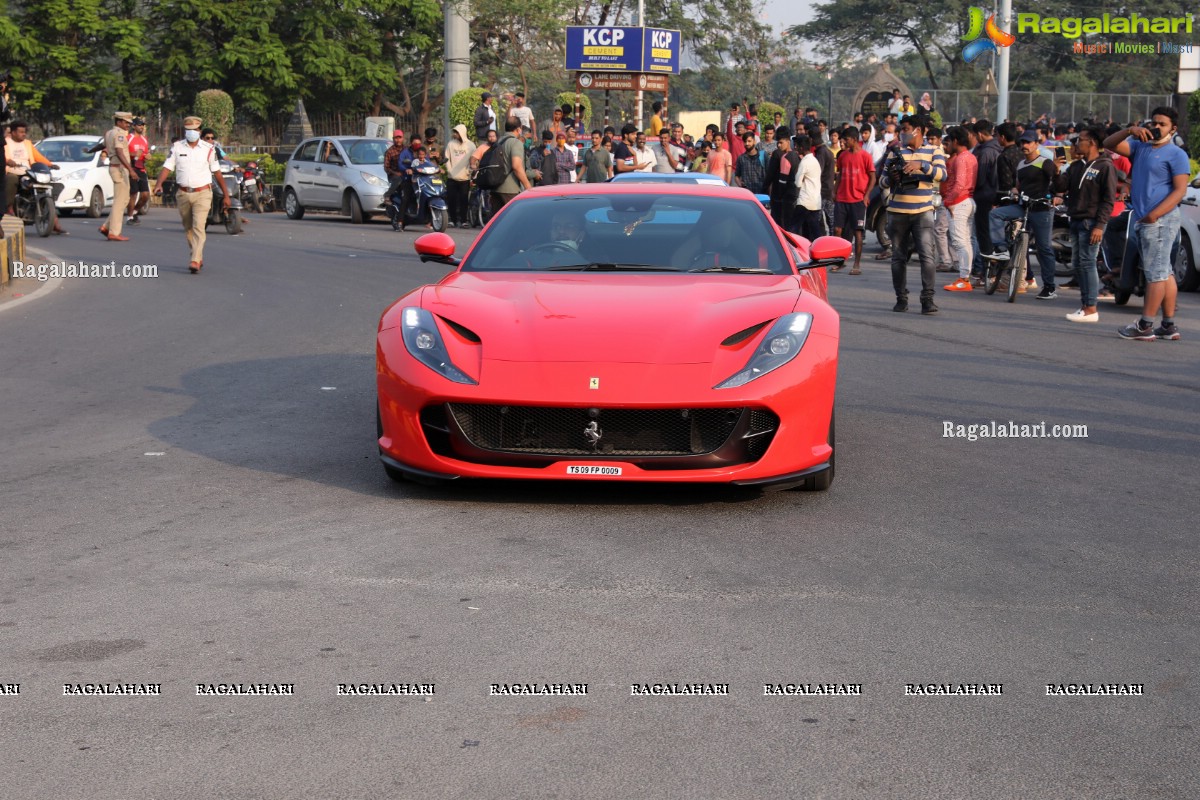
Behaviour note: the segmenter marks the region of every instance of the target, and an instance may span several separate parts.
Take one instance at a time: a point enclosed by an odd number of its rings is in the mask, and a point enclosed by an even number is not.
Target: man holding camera
[[[933,220],[934,211],[933,198],[934,184],[945,180],[947,173],[943,150],[925,144],[926,118],[914,115],[905,118],[900,125],[901,146],[888,160],[882,179],[883,185],[892,190],[887,212],[888,235],[892,243],[892,278],[897,301],[892,311],[903,312],[908,311],[907,262],[909,254],[905,243],[911,233],[921,265],[921,313],[925,315],[937,314],[938,308],[934,303],[935,279]]]

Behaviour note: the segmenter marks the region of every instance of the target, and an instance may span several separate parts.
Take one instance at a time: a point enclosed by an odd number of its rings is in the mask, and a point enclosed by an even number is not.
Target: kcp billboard
[[[565,69],[574,71],[593,70],[612,72],[635,72],[679,74],[681,37],[679,31],[652,28],[599,26],[567,26]]]

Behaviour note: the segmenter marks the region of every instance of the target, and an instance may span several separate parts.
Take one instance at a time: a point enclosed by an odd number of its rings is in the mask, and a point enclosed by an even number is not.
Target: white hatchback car
[[[1183,291],[1192,291],[1200,289],[1200,272],[1197,267],[1200,263],[1200,176],[1190,182],[1186,195],[1180,206],[1181,214],[1180,244],[1174,259],[1173,266],[1178,288]]]
[[[107,165],[107,160],[101,152],[92,153],[86,152],[102,140],[101,136],[89,135],[49,137],[36,144],[37,150],[60,168],[54,174],[55,204],[59,214],[68,215],[82,208],[89,217],[99,217],[112,202],[114,189]]]

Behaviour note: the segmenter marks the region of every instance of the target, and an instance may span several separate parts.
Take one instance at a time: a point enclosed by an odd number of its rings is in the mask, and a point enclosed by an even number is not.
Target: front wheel
[[[104,204],[104,194],[102,189],[97,185],[91,192],[88,205],[86,209],[86,216],[90,218],[99,218],[103,212]]]
[[[836,412],[831,418],[827,441],[831,448],[831,453],[829,459],[829,468],[813,476],[806,481],[801,488],[804,491],[827,491],[832,485],[835,475],[835,434]]]
[[[289,219],[298,220],[304,216],[305,210],[299,201],[293,189],[289,188],[285,190],[284,204],[286,213]]]
[[[430,208],[431,222],[432,229],[436,232],[444,232],[446,228],[446,209]]]
[[[984,278],[985,292],[988,296],[994,294],[1002,282],[1004,271],[1004,264],[1000,261],[985,258],[986,272]]]
[[[349,211],[352,224],[363,224],[366,220],[361,202],[356,194],[351,192],[349,198]]]
[[[56,221],[56,209],[52,199],[48,194],[43,194],[37,200],[37,205],[35,209],[35,225],[38,236],[44,238],[50,236]]]
[[[240,210],[236,209],[230,209],[224,223],[226,231],[230,235],[239,235],[242,231],[242,223]]]
[[[1055,277],[1072,277],[1076,274],[1072,262],[1072,256],[1073,244],[1070,232],[1066,229],[1059,228],[1052,231],[1051,237],[1052,249],[1055,255]]]
[[[1017,236],[1012,246],[1010,258],[1011,267],[1007,297],[1009,304],[1014,302],[1020,286],[1024,285],[1028,259],[1028,248],[1029,236],[1026,231],[1022,231]]]

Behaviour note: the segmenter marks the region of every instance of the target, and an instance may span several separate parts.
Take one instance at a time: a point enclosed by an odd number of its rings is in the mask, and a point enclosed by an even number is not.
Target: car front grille
[[[530,465],[545,465],[566,459],[631,461],[649,469],[677,469],[747,463],[762,457],[779,424],[778,416],[761,408],[655,408],[549,407],[453,403],[426,409],[421,420],[432,449],[478,463]]]

